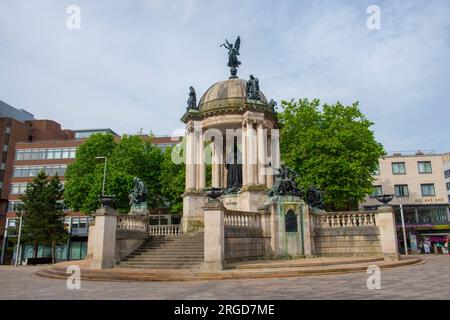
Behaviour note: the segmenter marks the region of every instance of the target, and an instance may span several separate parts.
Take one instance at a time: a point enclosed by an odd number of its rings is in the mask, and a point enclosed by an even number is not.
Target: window
[[[395,174],[406,174],[405,162],[393,162],[392,165],[392,173]]]
[[[10,201],[8,204],[8,211],[12,212],[16,212],[19,211],[19,205],[23,204],[22,203],[21,201]]]
[[[435,196],[435,193],[434,184],[421,184],[421,190],[422,196]]]
[[[450,190],[450,182],[447,182],[446,185],[446,189],[449,190]]]
[[[31,160],[54,159],[72,159],[76,157],[76,148],[72,147],[73,148],[63,148],[51,149],[53,148],[45,149],[25,149],[17,150],[15,160]]]
[[[383,186],[377,185],[373,186],[374,191],[369,195],[372,198],[374,198],[383,194],[382,187]]]
[[[10,134],[11,129],[8,125],[5,129],[5,134]]]
[[[374,172],[373,171],[373,175],[380,175],[380,171],[379,164],[379,163],[376,164],[376,168]]]
[[[298,232],[298,229],[297,216],[293,210],[289,210],[285,218],[285,232]]]
[[[448,170],[445,170],[444,174],[445,178],[450,178],[450,169],[446,169]]]
[[[432,173],[432,170],[431,161],[418,161],[418,169],[419,173]]]
[[[66,171],[67,167],[66,165],[50,165],[48,166],[42,166],[14,167],[13,172],[13,176],[16,177],[32,177],[37,176],[38,172],[42,171],[43,170],[47,175],[52,176],[56,173],[60,176],[64,176]]]
[[[394,185],[395,192],[395,196],[400,197],[408,197],[409,195],[408,185]]]
[[[11,184],[11,189],[10,193],[13,194],[22,194],[24,193],[27,186],[27,183],[14,183],[16,184]]]

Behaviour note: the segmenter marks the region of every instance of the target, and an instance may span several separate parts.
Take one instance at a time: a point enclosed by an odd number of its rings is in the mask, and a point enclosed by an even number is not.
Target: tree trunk
[[[52,264],[55,264],[55,260],[56,250],[55,242],[53,240],[52,245]]]
[[[34,258],[37,258],[38,252],[38,245],[37,241],[34,241]]]

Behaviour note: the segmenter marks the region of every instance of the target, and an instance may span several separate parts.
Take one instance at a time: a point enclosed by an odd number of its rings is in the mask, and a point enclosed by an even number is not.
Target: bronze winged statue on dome
[[[220,47],[224,47],[229,50],[228,51],[228,62],[227,66],[231,68],[230,72],[231,74],[231,78],[237,78],[237,69],[241,63],[238,59],[237,55],[240,55],[239,51],[240,49],[240,43],[241,41],[239,36],[238,36],[234,44],[229,43],[227,39],[225,39],[225,43],[221,44]]]

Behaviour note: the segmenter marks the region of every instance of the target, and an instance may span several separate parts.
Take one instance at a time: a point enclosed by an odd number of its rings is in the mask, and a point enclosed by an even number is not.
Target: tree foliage
[[[73,164],[69,165],[65,175],[67,180],[64,197],[66,205],[74,209],[87,213],[91,213],[101,206],[98,197],[102,191],[104,160],[95,158],[106,156],[107,162],[105,194],[115,195],[118,212],[127,213],[130,209],[128,196],[133,186],[133,177],[138,177],[146,184],[149,193],[147,198],[151,201],[159,194],[160,186],[159,180],[162,157],[160,149],[150,143],[151,141],[140,136],[123,136],[119,142],[115,141],[113,136],[109,134],[98,134],[90,136],[78,149],[76,160]]]
[[[185,167],[184,162],[179,164],[175,163],[172,159],[172,153],[179,154],[181,146],[174,146],[166,149],[163,155],[163,160],[161,166],[160,180],[161,190],[161,194],[164,198],[168,200],[170,204],[170,212],[175,213],[182,213],[183,199],[182,197],[185,189]]]
[[[385,153],[381,144],[377,142],[371,129],[372,123],[361,113],[357,102],[349,106],[344,106],[338,102],[333,105],[324,104],[320,111],[320,101],[316,99],[310,102],[306,99],[301,99],[297,101],[282,101],[283,112],[278,115],[282,128],[280,133],[281,139],[280,145],[282,158],[286,164],[294,169],[299,173],[298,184],[304,187],[316,186],[324,190],[324,202],[328,209],[335,210],[346,210],[355,209],[359,201],[363,200],[366,195],[372,191],[372,174],[375,170],[380,156]]]
[[[51,178],[42,171],[27,185],[24,194],[18,196],[23,203],[20,208],[23,213],[21,240],[22,243],[34,244],[34,257],[37,257],[38,244],[51,245],[53,261],[55,257],[54,253],[55,245],[64,243],[68,239],[69,235],[64,226],[64,218],[65,214],[62,210],[61,202],[63,194],[63,188],[57,175]]]

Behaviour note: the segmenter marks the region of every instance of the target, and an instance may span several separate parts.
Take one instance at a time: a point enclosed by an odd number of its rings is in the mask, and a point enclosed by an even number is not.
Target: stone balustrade
[[[153,236],[172,235],[180,235],[182,230],[180,225],[149,225],[148,229],[149,233],[149,235]]]
[[[334,212],[330,213],[320,213],[316,214],[315,221],[315,227],[324,229],[331,228],[342,228],[372,226],[376,226],[376,222],[375,217],[376,213],[366,212]]]
[[[250,228],[261,229],[261,218],[259,213],[255,212],[234,211],[230,210],[226,210],[224,216],[224,225],[227,227]]]
[[[143,216],[125,215],[121,216],[117,216],[117,230],[137,231],[141,231],[145,232],[147,229],[147,217]]]

